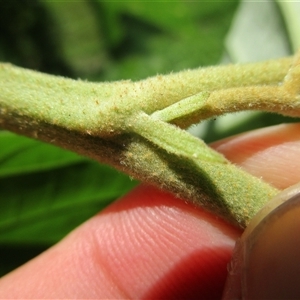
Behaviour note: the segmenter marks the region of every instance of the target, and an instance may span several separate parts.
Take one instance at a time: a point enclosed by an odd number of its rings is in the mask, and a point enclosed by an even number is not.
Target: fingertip
[[[0,294],[3,298],[9,296],[15,298],[95,298],[99,299],[150,298],[198,298],[202,295],[210,295],[219,298],[222,292],[226,276],[226,266],[231,254],[234,242],[240,231],[212,215],[176,198],[172,195],[147,186],[140,186],[79,227],[57,245],[8,276],[1,281]]]
[[[269,213],[257,226],[246,230],[238,242],[234,252],[230,266],[229,275],[223,297],[223,299],[300,299],[299,279],[300,275],[300,237],[299,233],[300,223],[300,194],[296,193],[292,197]]]
[[[299,279],[300,273],[300,237],[299,233],[300,223],[300,195],[298,194],[272,212],[261,229],[261,233],[257,233],[257,237],[251,243],[251,251],[246,262],[248,269],[245,275],[244,283],[247,295],[250,299],[254,297],[262,299],[279,299],[300,299]]]
[[[140,186],[108,208],[101,216],[109,219],[110,228],[106,228],[101,241],[101,259],[106,262],[106,269],[110,270],[110,274],[114,274],[114,280],[128,296],[148,299],[181,298],[194,299],[206,295],[212,297],[220,298],[226,277],[227,263],[230,258],[234,242],[240,231],[213,215],[195,207],[177,198],[170,194],[149,186]],[[143,282],[136,283],[136,278],[141,278]],[[112,239],[119,242],[111,243]],[[121,243],[122,249],[118,247]]]

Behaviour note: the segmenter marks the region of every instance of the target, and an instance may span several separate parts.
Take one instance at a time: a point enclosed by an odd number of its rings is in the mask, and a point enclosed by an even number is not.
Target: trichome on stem
[[[0,64],[0,127],[21,134],[54,144],[111,165],[143,181],[156,185],[198,205],[202,206],[238,226],[245,227],[249,221],[264,204],[278,192],[275,188],[236,167],[201,141],[184,130],[191,125],[203,120],[226,113],[247,110],[265,110],[291,116],[299,116],[300,100],[300,54],[292,58],[285,58],[258,63],[201,68],[168,75],[160,75],[136,82],[126,81],[93,83],[53,76],[16,67],[9,64]]]

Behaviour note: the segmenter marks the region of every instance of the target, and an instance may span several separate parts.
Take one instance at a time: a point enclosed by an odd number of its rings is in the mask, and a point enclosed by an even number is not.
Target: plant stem
[[[292,112],[299,106],[287,91],[278,87],[290,69],[292,62],[291,57],[267,62],[242,65],[233,65],[192,70],[164,76],[158,76],[137,82],[124,81],[109,83],[91,83],[61,78],[23,69],[5,64],[0,64],[0,127],[54,144],[111,165],[137,178],[174,193],[180,197],[202,206],[238,226],[245,227],[249,221],[264,204],[279,191],[232,165],[221,155],[215,152],[202,142],[176,126],[165,122],[172,122],[183,127],[187,127],[199,120],[229,111],[248,109],[251,103],[256,108],[267,108],[272,107],[273,111],[281,112],[282,104],[273,98],[284,98],[288,107],[293,103]],[[262,91],[269,96],[261,96]]]

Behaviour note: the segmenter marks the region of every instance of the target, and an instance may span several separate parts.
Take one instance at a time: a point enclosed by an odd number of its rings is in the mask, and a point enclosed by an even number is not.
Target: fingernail
[[[300,299],[300,183],[278,194],[267,206],[263,208],[251,222],[241,237],[236,244],[231,261],[228,268],[228,276],[226,285],[223,295],[223,299]]]

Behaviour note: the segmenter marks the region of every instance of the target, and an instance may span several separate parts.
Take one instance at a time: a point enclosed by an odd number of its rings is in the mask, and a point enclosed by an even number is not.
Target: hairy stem
[[[148,182],[204,207],[236,225],[244,228],[249,221],[264,204],[277,193],[276,189],[232,165],[221,155],[211,149],[201,141],[169,122],[185,127],[206,118],[227,112],[248,109],[250,104],[257,109],[264,109],[278,112],[287,111],[286,106],[292,112],[299,111],[295,86],[299,80],[297,63],[292,66],[292,58],[284,58],[277,60],[252,64],[223,66],[184,71],[179,73],[155,77],[136,82],[124,81],[108,83],[91,83],[47,75],[0,63],[0,124],[1,128],[49,142],[111,165],[143,181]]]

